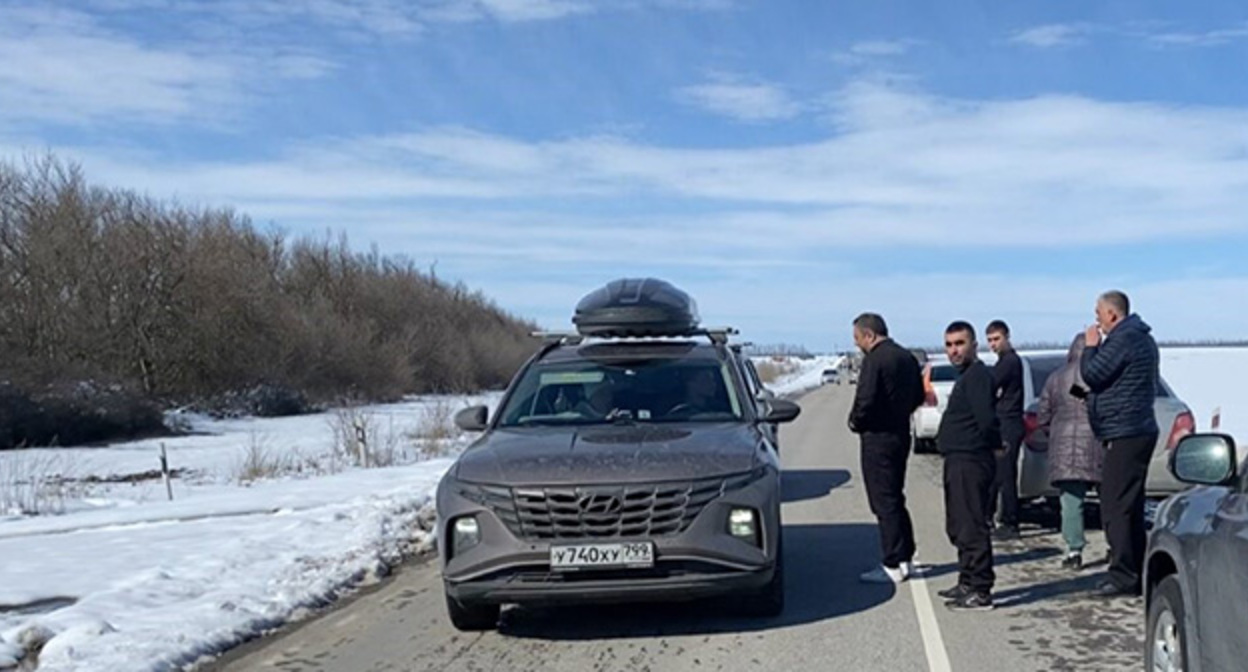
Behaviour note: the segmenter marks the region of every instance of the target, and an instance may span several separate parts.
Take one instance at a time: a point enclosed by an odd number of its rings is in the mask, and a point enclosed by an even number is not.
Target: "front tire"
[[[1163,579],[1153,591],[1148,608],[1146,650],[1146,669],[1153,672],[1186,672],[1188,668],[1189,651],[1185,628],[1185,607],[1179,583],[1175,575]]]
[[[449,617],[453,626],[459,631],[472,632],[491,630],[497,627],[501,611],[500,605],[463,603],[447,594],[446,603]]]

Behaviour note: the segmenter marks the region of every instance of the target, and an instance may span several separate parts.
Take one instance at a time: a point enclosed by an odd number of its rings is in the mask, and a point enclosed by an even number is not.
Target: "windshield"
[[[607,361],[589,360],[537,363],[526,371],[501,413],[500,427],[571,424],[597,424],[627,422],[709,422],[742,419],[741,407],[727,366],[710,359],[651,358]]]
[[[950,364],[932,365],[930,381],[935,382],[952,382],[956,381],[958,376],[956,367]]]

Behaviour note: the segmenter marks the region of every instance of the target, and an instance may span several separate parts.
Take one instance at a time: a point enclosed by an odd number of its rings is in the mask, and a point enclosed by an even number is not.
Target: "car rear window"
[[[931,382],[955,382],[958,378],[956,367],[950,364],[932,365],[930,378]]]
[[[1062,368],[1066,361],[1065,357],[1055,356],[1050,357],[1031,357],[1027,358],[1031,369],[1032,379],[1033,393],[1035,397],[1039,397],[1043,390],[1045,384],[1050,376],[1055,372]]]

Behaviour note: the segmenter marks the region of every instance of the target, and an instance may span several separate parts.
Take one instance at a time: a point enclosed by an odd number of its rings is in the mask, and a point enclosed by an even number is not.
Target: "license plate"
[[[557,546],[552,546],[550,550],[550,559],[552,570],[574,570],[604,568],[648,568],[654,566],[654,547],[652,542],[635,542],[631,543],[596,544]]]

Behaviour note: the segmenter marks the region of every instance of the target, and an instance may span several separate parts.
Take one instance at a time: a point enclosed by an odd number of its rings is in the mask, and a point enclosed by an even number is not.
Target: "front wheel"
[[[501,611],[500,605],[490,604],[465,604],[447,594],[445,599],[449,616],[453,626],[459,631],[483,631],[493,629],[497,627]]]
[[[1180,586],[1176,577],[1172,575],[1163,579],[1153,591],[1148,608],[1146,651],[1146,669],[1152,672],[1184,672],[1188,669],[1188,641],[1185,630],[1185,610]]]

